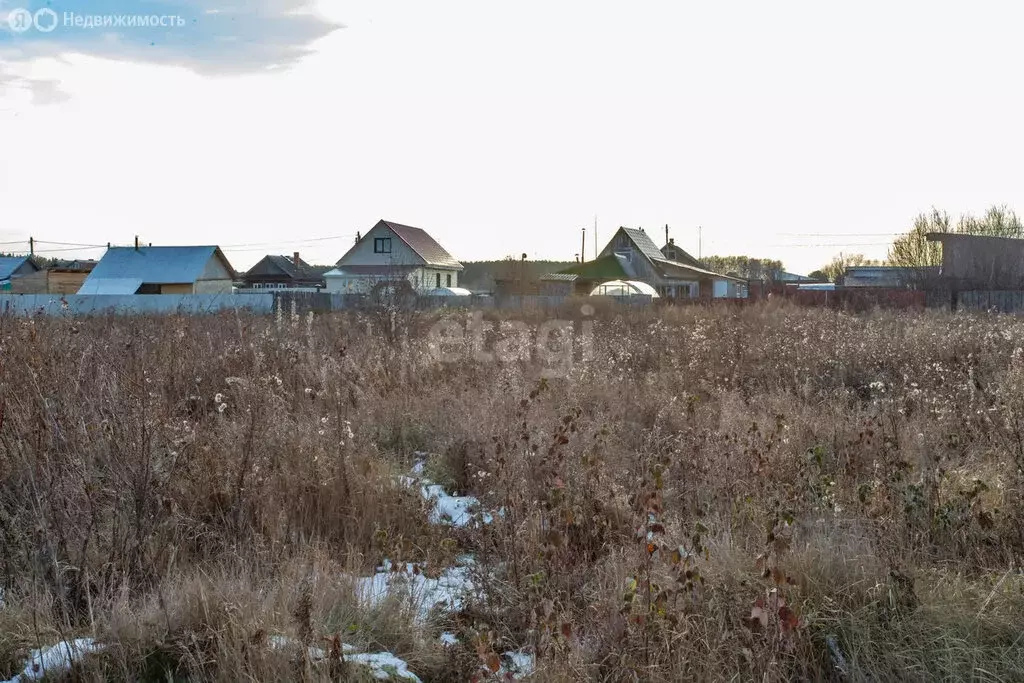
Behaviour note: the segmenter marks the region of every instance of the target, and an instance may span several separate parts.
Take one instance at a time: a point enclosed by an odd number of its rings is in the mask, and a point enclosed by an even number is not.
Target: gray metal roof
[[[83,285],[84,288],[91,280],[112,279],[117,280],[138,279],[142,282],[156,284],[170,284],[193,283],[202,276],[211,258],[217,257],[221,259],[229,272],[233,274],[230,264],[216,246],[158,246],[156,247],[113,247],[108,249],[100,261],[93,269]]]
[[[19,256],[17,257],[0,257],[0,280],[4,280],[10,278],[12,274],[20,268],[30,257],[28,256]]]
[[[79,289],[78,294],[89,295],[128,295],[135,294],[144,282],[138,278],[88,278]]]
[[[657,268],[668,277],[689,277],[694,275],[724,279],[740,282],[746,282],[741,278],[719,274],[702,267],[681,263],[667,258],[643,230],[621,227],[620,230],[626,234],[633,242],[637,249]]]
[[[619,228],[631,239],[636,246],[647,258],[653,262],[664,261],[668,260],[651,239],[643,230],[623,227]]]

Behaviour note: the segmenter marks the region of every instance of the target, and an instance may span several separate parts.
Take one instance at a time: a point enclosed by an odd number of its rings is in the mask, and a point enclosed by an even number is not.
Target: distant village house
[[[459,288],[459,276],[464,267],[428,233],[419,228],[381,220],[369,232],[357,239],[355,245],[337,262],[336,267],[324,274],[328,292],[356,294],[369,294],[384,287],[392,287],[418,293],[426,293],[440,288]]]
[[[600,284],[610,281],[639,281],[651,286],[664,299],[742,298],[747,296],[747,284],[745,279],[712,272],[670,239],[660,250],[644,230],[621,227],[594,261],[579,264],[542,278],[544,292],[553,295],[588,295]]]
[[[218,246],[139,246],[135,247],[110,247],[82,284],[79,294],[115,294],[119,295],[142,294],[201,294],[232,293],[236,273]]]
[[[25,277],[32,275],[40,270],[39,266],[28,256],[18,256],[14,257],[0,257],[0,291],[12,291],[16,282]]]
[[[324,275],[328,269],[311,266],[301,259],[298,251],[290,257],[282,255],[267,255],[245,273],[243,280],[244,287],[251,289],[324,289],[326,285]]]

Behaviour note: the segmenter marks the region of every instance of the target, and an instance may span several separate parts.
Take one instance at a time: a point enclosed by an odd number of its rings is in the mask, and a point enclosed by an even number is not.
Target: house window
[[[374,253],[389,254],[392,252],[391,238],[374,238]]]
[[[440,273],[436,273],[436,287],[439,288],[441,287],[441,275]]]
[[[451,274],[447,274],[446,277],[446,286],[451,288],[452,284],[452,278]]]

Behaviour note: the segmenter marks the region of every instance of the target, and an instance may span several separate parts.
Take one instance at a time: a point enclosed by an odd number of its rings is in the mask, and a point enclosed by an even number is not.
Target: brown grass
[[[269,647],[275,635],[329,649],[330,639],[401,656],[423,680],[467,680],[501,652],[522,648],[537,653],[537,680],[1024,680],[1021,476],[1024,452],[1024,321],[1009,317],[877,312],[858,316],[775,305],[736,309],[597,311],[592,360],[576,354],[567,375],[546,377],[541,361],[476,361],[466,343],[456,363],[437,360],[429,327],[444,315],[464,324],[464,314],[383,312],[296,319],[245,317],[42,319],[0,319],[0,680],[19,672],[30,649],[71,637],[94,636],[107,646],[70,674],[83,680],[357,680],[367,672],[311,663],[295,648]],[[439,571],[465,552],[475,554],[480,595],[457,614],[438,614],[423,625],[398,598],[376,609],[358,603],[350,577],[369,574],[385,557]],[[429,452],[428,476],[503,513],[488,526],[459,530],[429,524],[424,502],[399,481],[419,450]],[[446,650],[436,640],[442,628],[460,636],[460,644]],[[520,318],[535,327],[545,319],[529,312]],[[507,332],[490,332],[489,349]]]

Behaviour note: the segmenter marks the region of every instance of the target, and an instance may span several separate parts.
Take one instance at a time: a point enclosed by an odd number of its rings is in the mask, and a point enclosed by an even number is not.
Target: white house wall
[[[326,277],[326,291],[333,293],[360,294],[368,294],[377,283],[392,279],[388,277],[379,275],[358,275],[354,274],[346,277]],[[437,274],[441,276],[441,287],[447,287],[447,275],[451,275],[452,287],[458,287],[458,271],[426,268],[420,268],[408,273],[407,278],[415,291],[423,293],[436,288]]]
[[[342,259],[338,264],[338,268],[344,270],[345,265],[354,266],[415,266],[424,264],[423,259],[385,225],[377,225],[366,234]],[[391,238],[391,254],[374,253],[374,238]]]

